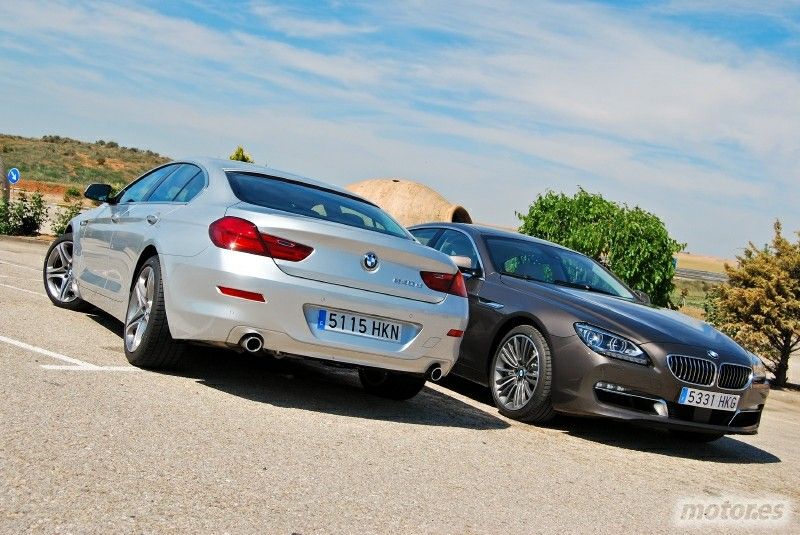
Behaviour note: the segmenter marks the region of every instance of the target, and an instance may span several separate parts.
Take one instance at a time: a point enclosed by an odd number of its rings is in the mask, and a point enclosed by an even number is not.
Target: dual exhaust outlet
[[[257,353],[263,350],[263,339],[259,334],[251,333],[243,336],[238,345],[247,352],[252,354]],[[442,370],[439,364],[433,364],[426,373],[426,377],[433,382],[439,381],[443,376]]]

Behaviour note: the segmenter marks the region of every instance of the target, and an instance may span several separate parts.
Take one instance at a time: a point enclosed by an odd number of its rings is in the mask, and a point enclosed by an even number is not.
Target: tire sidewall
[[[506,334],[496,348],[490,362],[490,367],[488,371],[488,378],[489,386],[493,400],[500,413],[510,418],[520,420],[551,402],[551,383],[550,379],[552,372],[551,354],[547,342],[542,334],[535,327],[528,325],[521,325],[513,329]],[[494,372],[501,349],[510,338],[521,334],[527,336],[533,343],[539,354],[539,377],[531,398],[525,406],[516,410],[505,408],[498,397],[494,381]]]
[[[129,361],[134,362],[139,361],[143,355],[149,351],[153,329],[154,317],[154,313],[163,306],[163,296],[160,264],[157,254],[146,260],[136,272],[132,281],[126,308],[126,316],[123,329],[123,346]],[[148,267],[152,268],[154,275],[154,284],[153,303],[149,315],[150,317],[143,334],[141,342],[135,351],[129,351],[125,339],[125,332],[128,326],[128,320],[127,316],[130,303],[134,293],[134,286],[142,271]]]

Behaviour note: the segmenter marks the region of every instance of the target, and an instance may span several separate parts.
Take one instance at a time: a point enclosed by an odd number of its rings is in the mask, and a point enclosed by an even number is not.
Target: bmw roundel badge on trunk
[[[373,271],[378,268],[379,261],[377,255],[373,252],[368,252],[363,256],[362,263],[365,269],[369,271]]]

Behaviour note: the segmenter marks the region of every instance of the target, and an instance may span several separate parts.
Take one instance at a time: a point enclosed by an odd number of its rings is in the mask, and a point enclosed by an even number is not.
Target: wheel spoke
[[[507,346],[504,346],[501,351],[500,356],[501,360],[511,369],[516,368],[516,363],[513,357],[509,351]]]
[[[70,277],[65,277],[62,281],[61,286],[59,292],[59,299],[62,301],[66,301],[67,297],[68,297],[68,293],[71,287],[71,282],[72,282]]]
[[[513,375],[509,375],[504,377],[503,377],[495,381],[498,388],[498,389],[502,389],[503,388],[511,382],[512,382],[517,378]]]

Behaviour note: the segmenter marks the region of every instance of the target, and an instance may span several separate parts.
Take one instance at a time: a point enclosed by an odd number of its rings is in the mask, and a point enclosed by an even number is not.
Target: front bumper
[[[770,389],[766,383],[755,383],[742,390],[725,390],[716,386],[700,387],[683,382],[676,378],[666,366],[666,355],[671,353],[686,354],[699,353],[697,349],[678,345],[661,345],[647,344],[643,346],[653,362],[652,366],[643,366],[599,355],[584,345],[577,336],[552,339],[554,359],[554,408],[562,412],[581,415],[599,416],[631,421],[647,425],[687,431],[732,434],[757,434],[761,414]],[[684,386],[708,391],[740,395],[736,411],[697,408],[677,403],[681,390]],[[614,387],[623,387],[623,392]]]
[[[265,349],[288,354],[321,359],[359,366],[367,366],[412,373],[423,374],[435,363],[447,374],[457,359],[461,338],[446,336],[451,329],[465,330],[468,317],[468,304],[466,299],[448,295],[441,302],[433,304],[286,275],[271,258],[211,247],[193,257],[161,255],[165,301],[172,337],[179,339],[236,346],[245,334],[256,333],[262,336]],[[404,323],[412,327],[414,335],[397,343],[342,333],[316,330],[316,307],[348,311]],[[223,295],[217,289],[218,285],[262,294],[267,302],[259,302]]]

